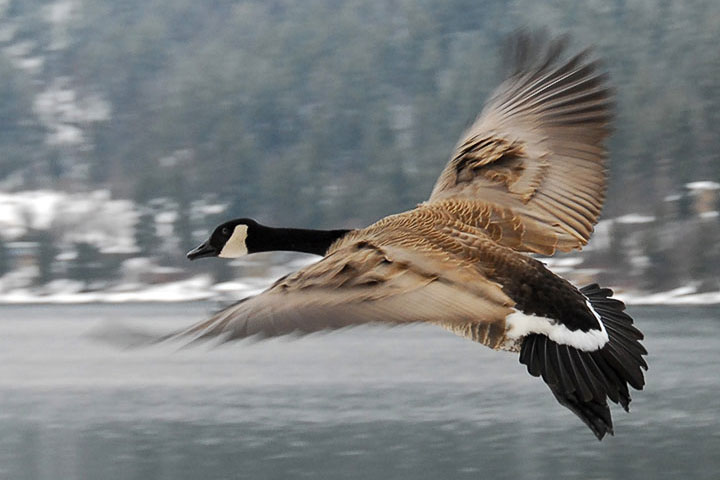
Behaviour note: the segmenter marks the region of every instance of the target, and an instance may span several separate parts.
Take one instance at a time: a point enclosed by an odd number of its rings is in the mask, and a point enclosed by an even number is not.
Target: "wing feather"
[[[298,333],[302,334],[369,323],[396,325],[420,322],[432,323],[495,347],[500,345],[505,329],[504,321],[514,304],[502,291],[499,286],[483,277],[476,269],[453,269],[442,275],[442,259],[429,256],[418,258],[418,253],[395,246],[377,247],[363,241],[358,241],[279,281],[263,293],[246,299],[217,313],[209,319],[170,337],[191,340],[217,339],[227,341],[256,336],[262,338]]]
[[[549,254],[556,249],[565,251],[581,247],[586,244],[601,211],[606,187],[606,151],[604,144],[609,132],[611,93],[608,87],[608,76],[587,49],[567,59],[567,40],[549,40],[529,35],[519,35],[516,40],[514,73],[495,92],[479,117],[460,140],[448,164],[436,183],[428,203],[450,200],[474,201],[476,209],[485,209],[488,204],[511,210],[516,218],[532,232],[535,240],[506,245],[518,250]],[[547,238],[538,242],[538,237],[543,235]]]

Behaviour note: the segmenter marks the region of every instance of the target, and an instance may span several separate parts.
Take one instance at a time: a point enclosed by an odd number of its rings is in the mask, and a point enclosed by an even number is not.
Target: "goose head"
[[[248,247],[248,239],[252,240],[253,234],[259,228],[259,224],[254,220],[246,218],[241,218],[228,221],[216,227],[208,239],[208,240],[198,246],[187,253],[187,258],[191,260],[206,257],[237,258],[253,252],[253,249]]]
[[[274,251],[292,251],[320,255],[324,255],[333,243],[350,231],[345,229],[335,230],[323,230],[268,227],[246,217],[229,221],[217,226],[207,241],[187,253],[187,257],[191,260],[204,257],[236,258],[252,253]]]

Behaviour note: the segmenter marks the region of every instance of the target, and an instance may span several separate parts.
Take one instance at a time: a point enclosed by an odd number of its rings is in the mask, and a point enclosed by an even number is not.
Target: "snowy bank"
[[[260,277],[250,277],[244,280],[212,284],[209,276],[202,275],[185,280],[154,285],[132,284],[120,285],[108,290],[87,292],[78,290],[71,282],[65,288],[59,287],[52,291],[33,289],[17,289],[7,292],[0,292],[0,304],[55,304],[161,302],[182,302],[208,300],[229,302],[260,293],[271,284],[274,278]],[[665,292],[653,293],[634,291],[617,291],[615,296],[629,305],[705,305],[720,304],[720,291],[697,293],[694,286],[686,286]]]
[[[707,305],[720,304],[720,291],[697,293],[697,289],[693,286],[684,286],[669,291],[656,293],[634,292],[620,292],[615,295],[629,305]]]
[[[245,282],[232,282],[232,284],[212,284],[209,276],[198,276],[185,280],[154,285],[131,284],[123,285],[107,290],[93,291],[79,291],[71,286],[65,289],[56,289],[51,292],[35,289],[15,289],[8,292],[0,292],[0,304],[48,304],[112,303],[151,302],[181,302],[205,300],[230,300],[258,293],[266,287],[266,283],[255,279]]]

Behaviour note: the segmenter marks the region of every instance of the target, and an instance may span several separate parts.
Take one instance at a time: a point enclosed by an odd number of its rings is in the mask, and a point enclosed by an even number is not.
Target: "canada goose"
[[[279,280],[262,293],[244,300],[171,337],[202,339],[217,337],[226,342],[252,336],[269,337],[299,332],[304,333],[365,323],[403,324],[427,321],[495,349],[517,352],[532,376],[541,376],[559,402],[572,411],[600,438],[614,431],[607,398],[628,410],[630,399],[628,384],[638,390],[643,388],[646,350],[639,342],[643,337],[619,300],[613,299],[611,290],[592,285],[578,289],[527,254],[545,254],[582,248],[587,242],[600,213],[606,185],[604,142],[609,133],[610,99],[607,77],[586,51],[568,57],[565,40],[548,40],[532,35],[517,36],[513,73],[498,87],[473,125],[464,133],[427,201],[409,211],[389,216],[363,229],[322,231],[269,228],[248,219],[237,219],[217,227],[207,242],[187,254],[190,259],[206,256],[234,257],[258,251],[294,250],[324,255],[321,260]]]

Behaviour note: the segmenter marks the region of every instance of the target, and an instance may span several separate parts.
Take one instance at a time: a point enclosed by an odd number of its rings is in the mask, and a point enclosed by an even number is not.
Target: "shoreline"
[[[196,277],[176,282],[153,285],[127,285],[105,290],[89,291],[59,291],[47,293],[31,289],[18,289],[7,292],[0,292],[0,306],[23,305],[46,305],[156,303],[183,303],[203,301],[236,301],[248,296],[260,293],[273,282],[266,279],[251,278],[244,282],[231,282],[212,284],[207,277]],[[623,291],[614,293],[616,298],[631,306],[670,305],[674,306],[705,305],[720,305],[720,291],[697,293],[693,286],[686,286],[664,292],[654,293],[638,291]]]

